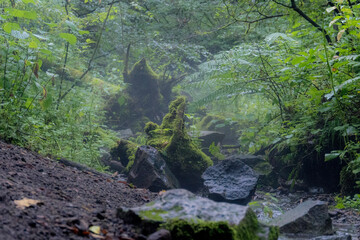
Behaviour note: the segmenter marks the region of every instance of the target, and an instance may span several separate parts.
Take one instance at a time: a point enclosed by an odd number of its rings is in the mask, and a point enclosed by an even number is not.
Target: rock
[[[265,186],[270,186],[276,189],[279,185],[278,180],[278,175],[277,173],[273,171],[273,169],[272,165],[261,156],[256,155],[236,154],[237,155],[232,155],[226,158],[227,159],[236,159],[241,161],[252,168],[255,172],[259,174],[259,179],[258,183]]]
[[[233,155],[226,158],[226,160],[239,160],[243,162],[247,165],[254,169],[259,175],[265,175],[269,174],[272,170],[272,167],[263,157],[254,155],[238,154],[237,155]]]
[[[258,239],[258,234],[266,232],[269,234],[262,239],[277,239],[277,233],[276,228],[270,227],[266,227],[262,228],[258,222],[254,213],[249,207],[226,203],[218,203],[205,198],[199,197],[184,189],[170,190],[162,194],[154,201],[145,205],[125,210],[119,209],[117,215],[125,220],[130,219],[134,220],[138,223],[139,219],[153,223],[155,222],[171,232],[171,236],[173,240],[187,239],[188,240],[217,240],[221,239],[232,240],[247,240]],[[136,213],[138,217],[128,217]]]
[[[171,235],[169,231],[164,229],[161,229],[152,234],[148,236],[147,240],[171,240]]]
[[[214,131],[200,131],[200,133],[198,137],[201,141],[202,150],[205,154],[209,155],[209,148],[212,143],[215,143],[215,146],[221,145],[223,140],[225,136],[223,133]],[[194,137],[196,137],[192,135],[194,134],[188,133],[190,136]]]
[[[168,168],[165,162],[156,149],[150,146],[140,146],[135,155],[135,160],[133,165],[130,170],[128,178],[128,182],[132,183],[136,186],[142,188],[147,188],[151,191],[155,192],[159,191],[178,187],[178,181]]]
[[[248,166],[240,160],[234,159],[224,160],[213,166],[208,168],[203,174],[202,178],[204,181],[204,185],[207,189],[209,193],[209,198],[216,201],[225,202],[235,203],[240,204],[247,204],[251,199],[255,191],[258,178],[258,174]]]
[[[127,129],[125,129],[117,131],[116,136],[121,139],[127,139],[134,136],[134,135],[131,129],[129,128]]]
[[[272,224],[279,227],[281,233],[290,234],[299,234],[304,235],[308,237],[313,237],[323,235],[330,235],[334,233],[332,226],[332,222],[330,217],[328,213],[328,207],[326,202],[320,201],[307,200],[299,205],[295,208],[286,212],[282,215],[274,220]]]

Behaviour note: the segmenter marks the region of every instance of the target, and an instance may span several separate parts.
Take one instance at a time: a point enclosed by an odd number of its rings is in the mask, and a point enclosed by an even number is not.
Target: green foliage
[[[204,63],[199,66],[200,71],[188,77],[183,87],[196,99],[194,106],[207,106],[210,112],[228,114],[240,124],[240,141],[242,151],[259,152],[270,157],[281,156],[283,164],[302,166],[307,157],[311,156],[313,162],[322,162],[337,159],[352,169],[359,184],[359,155],[358,136],[360,128],[359,101],[359,44],[359,36],[355,30],[358,25],[358,7],[342,0],[331,9],[336,11],[336,16],[318,14],[318,10],[314,6],[322,7],[319,1],[313,1],[311,6],[305,4],[297,7],[316,23],[316,27],[292,8],[273,2],[262,10],[289,14],[288,20],[293,25],[283,32],[274,32],[264,36],[262,41],[256,41],[252,43],[242,43],[229,50],[218,53],[213,59]],[[329,40],[332,33],[337,40],[329,46]],[[250,3],[260,7],[262,3]],[[243,105],[254,105],[247,108]]]
[[[100,170],[105,170],[99,161],[99,148],[113,144],[114,133],[104,129],[101,124],[103,120],[101,91],[88,85],[82,87],[78,79],[73,79],[77,84],[67,81],[63,81],[64,76],[55,73],[56,62],[64,61],[64,54],[69,55],[68,62],[76,63],[72,66],[82,67],[79,52],[70,46],[65,51],[62,45],[67,42],[80,48],[85,44],[76,40],[81,34],[81,20],[73,17],[71,22],[66,9],[55,1],[37,2],[39,1],[18,1],[11,6],[9,1],[1,4],[6,7],[1,19],[0,40],[1,49],[0,54],[1,69],[0,90],[0,138],[10,142],[24,146],[45,155],[56,157],[62,157],[94,167]],[[64,75],[68,68],[65,63],[65,69],[60,71]]]
[[[220,160],[224,160],[225,159],[225,155],[223,155],[220,151],[220,147],[215,145],[214,141],[209,147],[209,152],[215,157]]]
[[[338,196],[335,197],[335,201],[336,203],[335,208],[340,209],[347,209],[349,208],[354,209],[359,212],[360,212],[360,194],[355,194],[353,198],[352,198],[349,196],[342,197]]]

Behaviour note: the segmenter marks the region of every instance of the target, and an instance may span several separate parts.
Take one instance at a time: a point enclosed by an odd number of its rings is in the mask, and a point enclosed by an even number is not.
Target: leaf
[[[74,44],[76,44],[77,40],[76,36],[70,33],[60,33],[59,36],[68,42],[73,45]]]
[[[24,4],[25,3],[26,4],[31,3],[35,4],[35,1],[33,0],[22,0]]]
[[[17,30],[12,30],[11,33],[12,36],[19,39],[26,39],[30,36],[27,32],[23,31],[25,32],[21,32]]]
[[[336,9],[336,6],[334,6],[332,7],[326,8],[326,12],[330,13],[331,12]]]
[[[14,200],[14,202],[17,207],[18,208],[22,210],[23,210],[28,207],[35,205],[43,204],[41,203],[43,202],[39,200],[27,199],[29,198],[24,198],[20,200]]]
[[[85,34],[89,34],[90,32],[89,31],[81,30],[80,29],[79,34],[84,35]]]
[[[37,13],[34,11],[25,11],[13,8],[5,8],[5,12],[6,12],[10,15],[14,17],[22,18],[31,19],[33,20],[37,18]]]
[[[45,54],[50,55],[53,53],[49,50],[47,49],[40,49],[40,53],[41,52]]]
[[[29,48],[35,48],[33,49],[38,48],[38,46],[36,42],[34,41],[33,41],[29,43]]]
[[[35,63],[33,67],[33,72],[36,78],[39,78],[38,72],[39,70],[39,64],[37,63]]]
[[[337,35],[337,41],[341,41],[340,40],[342,36],[345,31],[345,29],[343,29],[340,31],[339,32]]]
[[[325,161],[329,161],[334,159],[338,157],[339,157],[340,153],[336,153],[338,152],[334,153],[331,153],[325,154]]]
[[[5,32],[10,34],[12,30],[19,30],[21,29],[19,25],[20,24],[15,23],[7,22],[2,25],[2,26]]]
[[[343,17],[341,16],[336,16],[329,24],[329,28],[331,26],[340,19]]]
[[[306,59],[305,57],[301,56],[299,57],[294,58],[291,62],[293,64],[291,65],[296,65],[300,63]]]
[[[266,43],[267,41],[269,45],[270,44],[271,44],[279,39],[282,39],[288,41],[297,42],[292,38],[283,33],[274,33],[269,35],[265,38]]]
[[[53,98],[51,94],[46,94],[46,95],[45,99],[41,100],[40,99],[40,104],[43,110],[47,110],[52,104],[53,102]],[[45,87],[44,89],[46,90]]]
[[[101,233],[101,229],[100,226],[93,226],[89,227],[90,232],[97,234],[100,234]]]

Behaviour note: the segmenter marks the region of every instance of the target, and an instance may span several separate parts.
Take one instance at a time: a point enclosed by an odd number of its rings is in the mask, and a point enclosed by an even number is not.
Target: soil
[[[120,207],[132,207],[141,205],[154,199],[157,195],[145,189],[137,189],[133,188],[125,182],[112,175],[97,172],[80,165],[65,164],[70,162],[64,160],[60,162],[45,158],[33,152],[0,141],[0,240],[24,239],[28,240],[55,239],[99,239],[116,240],[146,239],[146,237],[138,232],[135,226],[125,224],[122,220],[116,217],[116,210]],[[21,208],[21,204],[27,201],[30,206]],[[39,200],[37,202],[30,202],[25,199]],[[16,200],[26,200],[20,203]]]

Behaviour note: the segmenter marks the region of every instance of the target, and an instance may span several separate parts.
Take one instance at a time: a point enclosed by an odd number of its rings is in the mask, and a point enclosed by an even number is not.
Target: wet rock
[[[225,134],[220,132],[214,131],[200,131],[200,135],[198,137],[201,141],[202,150],[205,154],[210,155],[209,150],[210,145],[214,142],[215,146],[221,145],[223,140],[225,136]],[[188,134],[193,137],[194,137],[193,134],[189,133]]]
[[[277,239],[276,229],[267,227],[262,228],[258,222],[254,213],[249,207],[226,203],[218,203],[205,198],[199,197],[184,189],[174,189],[164,193],[151,203],[142,206],[129,209],[119,209],[117,215],[125,219],[135,219],[160,224],[171,232],[171,236],[173,240],[182,239],[193,240],[203,239],[257,239],[260,232],[269,234],[263,239],[267,239],[270,234],[273,239]],[[136,213],[140,217],[127,217]],[[236,238],[234,235],[236,231]]]
[[[161,229],[152,234],[148,236],[147,240],[171,240],[171,235],[169,231],[164,229]]]
[[[204,185],[209,193],[209,198],[216,201],[233,203],[240,204],[247,204],[251,199],[255,191],[258,179],[258,174],[251,168],[243,162],[237,159],[230,159],[228,160],[224,160],[217,164],[209,168],[203,173],[202,178],[204,181]]]
[[[135,155],[135,160],[133,165],[130,170],[128,178],[128,182],[132,183],[136,186],[142,188],[146,188],[154,192],[178,187],[178,181],[168,168],[165,162],[156,149],[150,146],[140,146]]]
[[[332,222],[330,217],[328,213],[328,207],[326,202],[320,201],[307,200],[299,205],[295,208],[286,212],[278,218],[270,223],[279,227],[281,233],[290,234],[300,234],[301,236],[305,236],[312,237],[324,235],[330,235],[334,233],[332,226]]]
[[[129,138],[134,136],[134,134],[130,128],[126,129],[125,129],[117,131],[116,136],[121,139],[129,139]]]
[[[229,159],[234,159],[239,160],[243,162],[247,165],[251,167],[258,175],[259,173],[259,179],[258,183],[264,186],[270,186],[274,188],[278,187],[279,183],[278,182],[278,175],[274,170],[273,172],[273,168],[269,162],[265,160],[262,156],[257,155],[237,154],[236,155],[232,155],[226,158]]]

